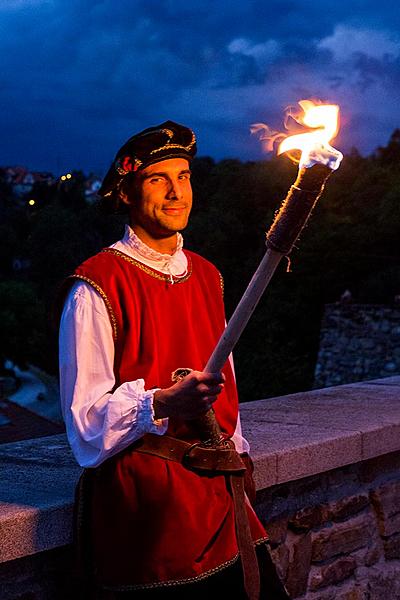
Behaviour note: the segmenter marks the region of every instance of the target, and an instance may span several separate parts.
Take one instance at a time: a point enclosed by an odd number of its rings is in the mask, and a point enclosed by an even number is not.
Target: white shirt
[[[66,426],[67,436],[77,462],[83,467],[95,467],[147,433],[162,435],[167,431],[168,419],[154,420],[153,398],[155,390],[147,390],[143,379],[126,382],[116,388],[113,367],[115,350],[111,324],[104,301],[95,289],[84,281],[77,281],[72,287],[66,299],[60,323],[60,342],[59,347],[61,408]],[[176,277],[185,276],[187,271],[187,258],[182,250],[183,242],[181,234],[177,233],[177,249],[173,255],[161,254],[151,249],[138,238],[131,228],[127,226],[124,237],[112,247],[161,272]],[[238,452],[248,452],[250,444],[241,436],[241,427],[239,417],[233,439]]]

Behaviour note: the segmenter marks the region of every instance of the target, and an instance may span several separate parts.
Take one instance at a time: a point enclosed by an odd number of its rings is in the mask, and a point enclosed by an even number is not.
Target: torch
[[[295,150],[301,150],[298,177],[291,187],[266,235],[267,250],[217,344],[204,369],[207,372],[217,372],[221,370],[241,335],[283,256],[288,256],[310,216],[312,211],[323,191],[325,182],[331,173],[338,168],[343,157],[341,153],[330,146],[329,142],[337,135],[339,111],[338,105],[317,104],[309,100],[299,102],[302,112],[297,121],[308,128],[307,132],[285,137],[279,146],[278,154]],[[191,421],[203,444],[209,447],[216,447],[224,444],[224,438],[215,416],[214,410],[210,409],[206,414],[201,417]],[[270,131],[265,125],[264,130],[269,138]],[[176,375],[186,375],[177,371]]]

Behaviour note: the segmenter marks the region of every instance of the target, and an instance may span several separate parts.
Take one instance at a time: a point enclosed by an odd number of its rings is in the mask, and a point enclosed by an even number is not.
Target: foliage
[[[399,246],[400,200],[400,131],[396,130],[385,148],[379,148],[372,157],[362,157],[355,150],[346,156],[339,171],[333,175],[320,202],[291,257],[291,272],[286,272],[286,262],[281,265],[234,352],[241,399],[247,400],[303,390],[311,387],[318,344],[320,321],[324,304],[338,301],[344,290],[349,289],[355,301],[369,303],[391,303],[400,290]],[[56,371],[55,333],[50,333],[48,314],[59,282],[85,258],[119,238],[124,230],[122,217],[109,218],[102,214],[98,207],[85,204],[83,192],[84,175],[78,173],[69,185],[32,190],[37,201],[34,208],[13,200],[10,189],[2,182],[0,172],[0,211],[3,216],[0,232],[0,269],[5,281],[0,286],[1,353],[21,363],[31,361],[49,371]],[[227,313],[231,314],[264,252],[264,235],[280,202],[296,176],[296,167],[288,160],[282,157],[266,161],[244,163],[239,160],[224,160],[217,163],[208,157],[197,159],[193,165],[193,184],[195,199],[191,222],[185,234],[185,244],[215,263],[224,275]],[[28,268],[15,271],[15,258],[29,259]]]

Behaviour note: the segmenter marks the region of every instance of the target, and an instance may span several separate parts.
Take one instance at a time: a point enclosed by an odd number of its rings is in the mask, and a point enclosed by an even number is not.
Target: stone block
[[[359,488],[360,484],[358,472],[353,465],[347,465],[340,469],[329,471],[326,475],[328,489],[338,497],[343,497],[347,494],[349,494],[349,489],[354,489]]]
[[[371,501],[377,514],[380,534],[384,537],[388,537],[396,533],[400,532],[400,481],[393,481],[381,486],[370,493]]]
[[[385,557],[387,560],[396,559],[400,559],[400,532],[390,537],[386,540],[384,540],[383,544]]]
[[[367,515],[355,518],[348,521],[325,528],[317,533],[313,534],[312,549],[312,562],[321,562],[342,554],[347,554],[366,545],[370,539],[371,531],[373,524],[372,519]]]
[[[352,585],[348,588],[335,595],[335,600],[369,600],[368,584],[365,582],[362,584],[358,584]]]
[[[289,520],[289,526],[292,530],[297,531],[307,531],[314,528],[318,527],[327,520],[328,510],[326,505],[318,505],[313,507],[307,507],[301,510],[296,512],[294,516]]]
[[[367,582],[359,583],[355,583],[351,580],[347,580],[341,584],[332,586],[316,591],[309,591],[305,597],[305,600],[369,600],[368,586]]]
[[[288,518],[278,518],[267,523],[266,527],[268,532],[269,540],[271,548],[275,548],[279,545],[285,541],[287,532],[288,524]]]
[[[390,565],[377,565],[370,569],[369,580],[369,596],[368,600],[400,600],[400,567],[399,563],[394,566]]]
[[[0,600],[69,600],[73,598],[77,600],[84,599],[79,593],[79,587],[72,577],[72,553],[70,547],[64,547],[11,561],[0,563]]]
[[[255,469],[253,475],[254,481],[256,486],[256,490],[261,490],[275,484],[277,480],[277,458],[275,454],[266,454],[261,456],[254,453],[253,460]],[[253,445],[252,450],[253,452]]]
[[[384,554],[382,540],[378,537],[376,541],[371,545],[352,552],[351,555],[356,561],[357,565],[357,582],[362,581],[364,572],[368,573],[368,568],[373,565],[380,561],[384,561]]]
[[[285,584],[291,597],[295,598],[304,594],[307,589],[308,579],[311,562],[311,554],[312,550],[311,539],[311,534],[307,534],[300,536],[288,536],[289,548],[289,562]]]
[[[350,557],[341,557],[332,563],[318,567],[313,567],[310,579],[310,589],[314,591],[343,581],[351,576],[354,572],[357,566],[354,558],[349,556]]]
[[[400,511],[400,481],[391,481],[379,487],[375,490],[371,492],[371,499],[377,511],[387,517],[394,515]]]
[[[284,544],[282,544],[276,548],[271,550],[271,555],[279,575],[282,580],[286,580],[289,561],[289,548]]]
[[[396,513],[398,514],[386,518],[381,516],[378,517],[378,525],[380,533],[383,537],[387,537],[400,532],[400,513]]]
[[[330,587],[332,588],[319,590],[318,592],[314,592],[308,591],[308,592],[304,598],[307,600],[337,600],[336,595],[336,588],[332,587]]]
[[[361,463],[359,472],[361,483],[372,484],[376,479],[396,473],[400,472],[400,452],[396,451],[367,460],[365,460]]]
[[[400,450],[400,423],[386,423],[382,425],[375,425],[376,419],[371,419],[371,423],[366,427],[362,433],[362,456],[363,460],[375,457],[381,454],[384,454]]]
[[[361,434],[357,431],[349,431],[319,428],[301,424],[301,426],[292,426],[286,425],[281,428],[280,436],[282,436],[282,429],[286,438],[277,451],[277,483],[303,478],[311,475],[320,473],[352,463],[360,461],[362,457],[361,450]]]
[[[346,519],[351,516],[359,512],[365,508],[369,503],[369,499],[367,494],[359,494],[348,497],[342,499],[334,503],[329,506],[329,518],[336,521]]]
[[[369,567],[378,562],[382,558],[383,554],[383,550],[381,546],[377,543],[375,544],[374,544],[369,548],[365,554],[364,560],[365,566]]]

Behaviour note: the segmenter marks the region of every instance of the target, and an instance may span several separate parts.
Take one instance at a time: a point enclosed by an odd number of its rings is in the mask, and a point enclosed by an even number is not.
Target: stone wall
[[[336,303],[326,306],[321,328],[319,352],[315,372],[314,388],[318,388],[400,374],[400,306],[345,304]]]
[[[258,491],[256,509],[270,534],[273,557],[293,598],[305,600],[400,600],[400,376],[331,388],[243,404],[241,408],[243,431],[250,443],[255,466],[255,479]],[[80,472],[72,456],[64,435],[0,445],[0,600],[87,600],[90,596],[75,586],[71,556],[72,506],[74,488]]]
[[[320,600],[400,600],[400,451],[305,479],[272,487],[258,493],[258,512],[269,531],[273,557],[293,599]]]
[[[72,575],[72,555],[70,545],[59,548],[42,552],[0,564],[0,600],[89,600],[88,596],[81,592]]]
[[[273,558],[292,598],[302,600],[400,600],[400,451],[343,468],[258,491],[257,498],[257,512],[269,532]],[[87,600],[85,593],[74,581],[71,554],[71,545],[62,547],[0,564],[0,600],[79,600]]]

